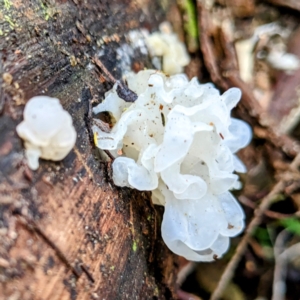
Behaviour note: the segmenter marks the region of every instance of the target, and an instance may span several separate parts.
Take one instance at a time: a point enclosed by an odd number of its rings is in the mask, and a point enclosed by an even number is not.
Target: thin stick
[[[199,37],[200,47],[202,52],[205,65],[210,74],[212,81],[224,89],[228,89],[229,87],[225,80],[220,76],[221,73],[215,58],[214,48],[211,39],[211,37],[207,34],[209,30],[208,29],[210,25],[209,22],[209,15],[205,5],[202,0],[198,0],[197,3],[198,17]]]
[[[236,249],[235,253],[231,259],[222,275],[217,287],[211,296],[210,300],[218,300],[222,295],[225,289],[232,278],[234,274],[235,270],[243,255],[247,247],[249,240],[251,236],[254,232],[259,224],[260,224],[265,211],[267,210],[275,196],[283,191],[287,183],[281,179],[273,188],[269,194],[265,197],[263,199],[260,205],[256,211],[254,217],[248,226],[245,234]]]
[[[299,257],[300,247],[300,243],[296,243],[283,251],[284,252],[280,253],[276,259],[275,271],[274,272],[273,291],[272,300],[281,300],[286,299],[285,296],[286,285],[285,282],[287,264]]]
[[[95,63],[104,73],[112,83],[116,83],[117,81],[112,75],[101,61],[95,56],[94,55],[93,59]]]
[[[210,73],[212,80],[221,87],[225,89],[232,86],[237,86],[243,91],[243,97],[241,104],[252,117],[253,124],[259,124],[261,128],[266,128],[266,139],[271,142],[274,146],[279,148],[284,152],[293,157],[297,156],[291,165],[287,175],[291,175],[298,166],[299,152],[299,145],[297,141],[287,136],[279,135],[277,128],[271,121],[265,122],[268,117],[264,114],[253,93],[247,85],[240,79],[238,70],[235,66],[236,58],[233,49],[228,49],[233,45],[221,28],[221,42],[226,59],[228,70],[222,64],[218,64],[214,53],[216,53],[214,45],[209,32],[209,12],[205,5],[205,1],[198,0],[197,3],[200,39],[201,49],[207,69]],[[290,181],[284,177],[276,184],[268,195],[264,197],[259,207],[256,209],[255,214],[247,229],[245,234],[238,246],[235,253],[226,268],[222,276],[216,289],[211,296],[210,300],[217,300],[222,296],[223,292],[231,279],[237,266],[247,247],[250,237],[261,222],[263,215],[270,205],[277,194],[283,192]],[[291,181],[293,176],[289,176]]]
[[[112,161],[116,160],[115,159],[115,157],[111,154],[109,150],[103,150]]]
[[[292,178],[291,174],[298,168],[300,161],[300,152],[294,159],[290,165],[289,169],[286,173],[287,176],[282,176],[282,178],[273,188],[268,195],[264,197],[260,205],[254,213],[255,215],[251,221],[242,239],[236,249],[235,253],[228,264],[224,272],[221,277],[217,287],[211,296],[210,300],[218,300],[222,295],[225,289],[232,278],[234,274],[235,270],[243,255],[247,248],[248,243],[251,236],[261,222],[262,219],[265,212],[269,207],[273,200],[276,195],[284,191],[285,187],[290,183],[290,179]]]
[[[263,213],[268,217],[274,219],[284,219],[293,217],[297,216],[297,212],[296,214],[285,214],[269,210],[267,210]],[[257,208],[256,204],[252,201],[246,197],[242,195],[238,197],[239,202],[250,208],[255,209]]]
[[[266,139],[276,147],[281,149],[285,153],[290,156],[295,157],[300,150],[299,142],[287,135],[283,134],[279,134],[279,130],[277,126],[266,113],[262,113],[260,106],[256,100],[254,95],[252,91],[239,77],[236,73],[228,76],[228,80],[231,86],[235,86],[241,89],[242,93],[242,100],[241,104],[247,109],[251,116],[255,117],[262,129],[261,131],[265,131],[265,135],[264,138]],[[265,120],[267,120],[268,125],[265,127]]]
[[[287,273],[287,263],[288,263],[287,259],[285,255],[284,256],[280,255],[283,253],[285,244],[286,244],[287,240],[290,235],[286,230],[283,230],[283,231],[279,233],[276,239],[274,247],[274,252],[275,264],[273,280],[273,291],[272,300],[284,300],[285,298],[285,294],[286,286],[285,281]]]
[[[210,13],[203,0],[197,0],[198,19],[199,29],[199,35],[200,45],[205,65],[211,77],[212,81],[225,90],[234,86],[240,88],[242,92],[242,98],[240,105],[245,108],[249,115],[252,116],[252,125],[259,124],[261,128],[265,128],[265,138],[276,147],[281,149],[285,153],[294,158],[300,150],[300,145],[295,139],[283,134],[279,134],[279,130],[278,127],[266,113],[263,113],[262,109],[249,86],[240,78],[237,59],[232,41],[220,26],[220,41],[225,57],[222,64],[217,61],[216,52],[216,47],[213,42],[209,28],[211,27],[210,20]]]
[[[274,5],[282,6],[285,7],[299,11],[300,11],[300,4],[299,0],[267,0],[267,2],[272,3]]]
[[[112,75],[107,69],[101,61],[95,56],[93,59],[93,60],[95,63],[104,73],[113,84],[117,83],[117,87],[116,89],[118,96],[122,99],[127,102],[133,102],[138,98],[137,94],[128,88],[127,85],[122,82],[122,80],[116,80]]]

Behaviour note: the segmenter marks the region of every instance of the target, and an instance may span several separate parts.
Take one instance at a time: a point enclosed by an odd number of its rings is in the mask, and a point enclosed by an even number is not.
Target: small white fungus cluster
[[[30,99],[27,103],[23,114],[24,119],[16,128],[18,134],[24,141],[26,152],[25,152],[29,167],[35,171],[39,166],[39,157],[46,159],[56,161],[62,160],[68,154],[75,144],[76,138],[76,132],[72,124],[72,119],[69,113],[63,109],[58,99],[45,96],[37,96]]]
[[[164,22],[159,26],[160,31],[153,33],[146,38],[146,43],[149,50],[151,56],[162,56],[162,70],[166,73],[170,75],[177,74],[183,72],[183,67],[187,65],[190,61],[190,58],[188,54],[184,43],[181,42],[176,34],[172,32],[171,26],[168,22]]]
[[[184,74],[168,77],[152,69],[127,76],[129,88],[137,93],[138,99],[133,103],[126,103],[116,94],[116,86],[105,95],[105,100],[94,109],[94,113],[109,112],[116,122],[110,132],[104,132],[94,125],[93,130],[97,138],[98,148],[110,150],[117,157],[113,163],[113,179],[116,185],[151,191],[154,204],[166,206],[162,224],[162,236],[165,242],[173,252],[193,261],[210,261],[226,252],[229,245],[229,238],[238,235],[244,228],[244,214],[238,203],[229,191],[240,186],[237,175],[232,172],[246,172],[245,167],[234,153],[248,144],[251,138],[251,131],[248,125],[242,121],[230,117],[230,112],[240,99],[241,93],[239,89],[233,87],[222,95],[210,84],[199,84],[195,77],[190,82]],[[124,155],[117,156],[121,149]]]

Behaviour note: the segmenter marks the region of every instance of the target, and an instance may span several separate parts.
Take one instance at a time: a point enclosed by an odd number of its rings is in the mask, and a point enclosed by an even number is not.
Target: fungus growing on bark
[[[111,131],[107,133],[94,125],[93,130],[97,137],[97,147],[113,152],[116,158],[112,164],[114,183],[119,186],[151,191],[154,204],[166,206],[162,224],[162,237],[169,248],[175,253],[195,261],[211,261],[225,253],[228,248],[230,238],[240,233],[244,227],[244,214],[236,200],[229,191],[240,187],[240,183],[234,171],[245,173],[246,169],[235,153],[249,143],[251,138],[251,129],[245,122],[230,117],[231,109],[240,101],[241,93],[237,88],[228,89],[222,96],[212,84],[199,84],[196,78],[189,81],[185,75],[181,74],[168,77],[156,70],[148,70],[127,76],[128,87],[139,96],[134,103],[126,103],[118,96],[116,86],[106,94],[103,102],[94,108],[94,113],[109,112],[116,122]]]
[[[172,75],[177,74],[183,72],[183,67],[187,65],[190,61],[190,58],[188,54],[184,43],[181,42],[176,34],[172,32],[171,26],[168,22],[164,22],[159,27],[160,31],[150,34],[146,39],[146,43],[150,52],[151,56],[158,56],[162,57],[162,70],[167,74]]]
[[[75,144],[76,138],[76,132],[72,123],[72,119],[69,113],[63,109],[58,99],[45,96],[37,96],[30,99],[26,104],[23,115],[24,119],[16,128],[18,135],[24,140],[24,144],[26,149],[25,154],[30,168],[36,170],[39,166],[39,158],[56,161],[61,160],[66,157]]]

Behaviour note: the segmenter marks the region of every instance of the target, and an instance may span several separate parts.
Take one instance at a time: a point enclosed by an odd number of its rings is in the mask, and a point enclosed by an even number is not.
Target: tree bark
[[[173,299],[176,265],[176,258],[166,247],[160,238],[160,226],[162,210],[155,211],[149,193],[113,186],[110,164],[99,159],[91,138],[90,123],[91,103],[100,102],[106,90],[111,87],[111,83],[104,80],[92,63],[91,58],[96,54],[116,78],[120,79],[125,67],[132,67],[135,71],[151,66],[148,56],[133,48],[132,53],[126,53],[126,35],[131,29],[142,28],[155,29],[164,18],[167,11],[174,1],[72,0],[6,0],[0,2],[0,196],[0,299],[144,299]],[[76,145],[69,155],[61,162],[41,161],[39,169],[33,173],[26,165],[23,145],[15,130],[22,119],[24,104],[33,96],[41,94],[59,98],[63,106],[71,115],[78,135]]]

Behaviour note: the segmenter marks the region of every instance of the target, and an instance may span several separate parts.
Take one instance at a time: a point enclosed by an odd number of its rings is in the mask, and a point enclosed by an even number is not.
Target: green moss
[[[6,15],[4,16],[5,22],[6,20],[9,24],[11,28],[12,29],[13,29],[17,26],[16,25],[8,15]]]
[[[198,37],[197,19],[196,14],[196,8],[192,0],[186,0],[186,12],[188,16],[188,19],[185,25],[186,25],[186,29],[188,34],[193,38],[197,39]]]
[[[300,220],[294,217],[292,217],[290,218],[282,219],[279,221],[281,225],[285,227],[286,230],[294,234],[299,235],[300,235]]]
[[[133,241],[132,249],[135,253],[136,252],[138,245],[137,247],[137,242],[135,241]]]
[[[177,0],[177,2],[183,16],[182,21],[183,19],[183,26],[185,31],[187,43],[188,50],[191,52],[195,52],[199,47],[198,35],[197,14],[196,5],[193,0]]]
[[[4,8],[8,10],[9,10],[12,4],[10,0],[4,0]]]
[[[50,16],[48,7],[41,1],[40,0],[40,5],[42,9],[44,16],[45,20],[47,21],[49,20],[51,16]]]
[[[272,244],[272,242],[270,238],[268,230],[266,228],[258,227],[254,233],[254,235],[257,239],[260,244],[260,245],[265,246],[271,246]]]

